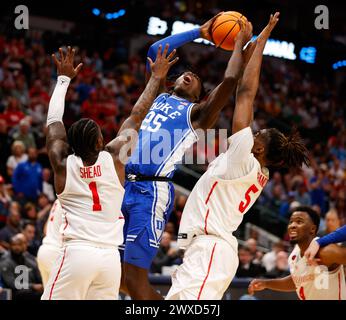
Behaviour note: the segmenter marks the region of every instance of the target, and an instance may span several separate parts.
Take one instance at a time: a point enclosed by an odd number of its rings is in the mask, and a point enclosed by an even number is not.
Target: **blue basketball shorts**
[[[124,262],[149,270],[152,262],[157,253],[165,226],[173,209],[174,201],[174,188],[172,182],[144,181],[139,181],[135,182],[125,181],[125,193],[122,208],[122,212],[125,218],[124,231],[124,243],[119,248],[122,262]]]

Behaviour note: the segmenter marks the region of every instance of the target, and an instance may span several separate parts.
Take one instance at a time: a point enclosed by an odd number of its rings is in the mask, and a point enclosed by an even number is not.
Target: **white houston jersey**
[[[183,212],[180,225],[178,239],[178,245],[182,248],[186,248],[194,237],[200,235],[213,235],[222,238],[230,243],[233,247],[237,248],[237,242],[235,238],[232,234],[238,227],[242,221],[244,215],[256,201],[268,179],[268,170],[265,168],[261,169],[260,163],[256,160],[251,151],[253,144],[253,137],[250,127],[240,131],[229,138],[230,145],[227,151],[216,158],[210,165],[208,169],[199,180],[193,189],[188,199]]]
[[[124,190],[117,175],[111,154],[105,151],[100,152],[96,163],[92,166],[84,166],[81,158],[74,155],[68,156],[66,167],[66,183],[64,191],[58,196],[64,212],[64,221],[60,231],[62,232],[64,241],[72,240],[85,241],[103,247],[110,247],[117,246],[123,243],[123,228],[124,222],[121,210],[121,206],[124,194]]]
[[[46,230],[46,235],[43,239],[42,243],[45,244],[60,247],[62,246],[62,236],[60,232],[59,231],[62,224],[62,220],[63,210],[58,199],[54,202],[54,203],[52,207],[47,221]]]
[[[289,262],[290,272],[294,283],[295,283],[297,295],[302,300],[346,300],[346,291],[344,270],[342,264],[335,270],[329,272],[326,266],[309,266],[305,257],[301,257],[300,249],[298,245],[296,245],[289,257]]]

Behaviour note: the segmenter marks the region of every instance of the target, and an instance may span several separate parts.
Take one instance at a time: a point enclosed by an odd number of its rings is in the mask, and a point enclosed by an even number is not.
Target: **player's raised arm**
[[[109,143],[106,147],[106,150],[112,154],[119,177],[123,182],[124,174],[124,166],[129,155],[127,152],[120,154],[122,148],[129,143],[134,146],[138,138],[133,136],[133,134],[138,132],[142,123],[154,101],[160,86],[161,81],[165,78],[171,66],[175,64],[178,60],[178,57],[174,58],[176,50],[173,50],[167,57],[169,46],[167,43],[163,52],[161,45],[157,52],[155,63],[149,56],[148,59],[151,70],[151,76],[147,84],[145,89],[134,106],[129,117],[125,120],[120,129],[116,138]],[[126,150],[131,150],[127,145]]]
[[[52,166],[55,178],[54,180],[56,192],[59,193],[63,191],[65,183],[66,164],[66,160],[68,153],[68,146],[66,132],[62,119],[64,114],[65,100],[66,93],[70,82],[78,73],[82,66],[81,62],[75,69],[74,64],[74,59],[75,49],[68,48],[65,56],[61,47],[59,50],[60,60],[53,53],[52,57],[57,68],[58,78],[54,91],[51,97],[48,110],[47,121],[48,132],[46,139],[46,145],[50,162]]]
[[[244,63],[243,46],[252,38],[252,25],[249,21],[245,23],[241,22],[241,29],[235,39],[235,47],[226,69],[223,80],[211,93],[206,101],[194,107],[191,114],[191,119],[194,127],[205,129],[210,128],[214,126],[219,116],[219,113],[233,94],[243,69]]]
[[[259,79],[264,48],[271,32],[279,20],[279,14],[277,11],[275,14],[270,16],[269,22],[255,41],[255,47],[245,69],[241,80],[238,85],[236,97],[236,102],[233,119],[232,128],[232,134],[233,134],[250,125],[253,119],[253,105],[259,84]]]
[[[275,291],[288,292],[295,291],[296,289],[295,285],[292,279],[291,275],[280,279],[255,279],[250,282],[248,289],[249,294],[252,295],[257,291],[261,291],[267,289],[273,290]]]
[[[221,12],[209,20],[201,26],[181,33],[175,34],[160,40],[151,45],[146,56],[152,60],[155,59],[157,52],[160,46],[164,46],[165,44],[169,44],[169,49],[168,54],[175,49],[176,49],[187,43],[199,38],[203,38],[207,40],[211,41],[210,31],[213,24],[217,17],[221,15],[224,12]],[[147,62],[146,69],[146,83],[150,77],[151,67],[149,62]],[[165,87],[166,77],[160,81],[160,87],[158,93],[165,91]]]

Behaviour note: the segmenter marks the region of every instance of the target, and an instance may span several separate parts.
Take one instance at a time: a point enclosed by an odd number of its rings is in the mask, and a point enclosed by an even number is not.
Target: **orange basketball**
[[[220,47],[225,50],[230,51],[234,49],[234,40],[236,36],[240,30],[240,21],[246,22],[247,18],[239,12],[233,11],[227,11],[218,17],[214,22],[212,26],[211,34],[212,36],[212,40],[216,47]]]

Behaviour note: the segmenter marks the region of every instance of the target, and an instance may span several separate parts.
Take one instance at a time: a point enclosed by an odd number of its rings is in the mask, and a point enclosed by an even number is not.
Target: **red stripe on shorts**
[[[213,258],[216,245],[216,242],[213,247],[209,263],[208,268],[207,274],[203,282],[198,295],[197,300],[200,300],[200,297],[202,293],[204,287],[210,272],[212,262]]]
[[[50,301],[53,293],[53,290],[58,278],[61,271],[62,267],[64,263],[66,251],[66,249],[65,247],[63,258],[61,263],[57,274],[54,281],[50,291],[50,293],[49,299]]]

